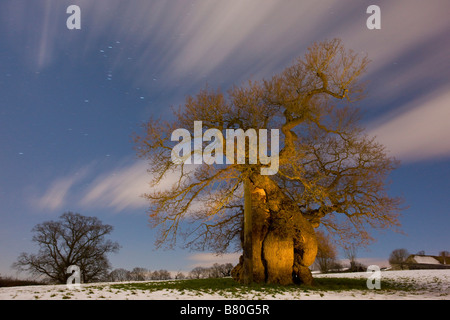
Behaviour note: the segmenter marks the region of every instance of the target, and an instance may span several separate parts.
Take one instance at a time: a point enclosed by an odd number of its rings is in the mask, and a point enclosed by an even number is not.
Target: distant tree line
[[[339,272],[343,271],[348,272],[357,272],[366,271],[367,267],[363,264],[357,261],[357,247],[353,244],[349,244],[344,247],[344,256],[349,260],[349,266],[345,267],[337,258],[338,254],[337,249],[335,243],[329,234],[325,234],[323,231],[319,230],[315,232],[316,234],[318,245],[318,250],[315,261],[313,265],[313,269],[321,272],[322,273]]]
[[[108,282],[133,281],[165,280],[176,279],[192,279],[215,278],[219,278],[231,276],[231,271],[233,267],[232,263],[220,264],[216,263],[210,267],[203,267],[199,266],[194,268],[187,274],[179,272],[173,275],[167,270],[163,269],[153,271],[140,267],[135,267],[130,271],[123,268],[118,268],[111,271],[104,280]]]
[[[130,281],[136,281],[157,280],[166,280],[171,279],[171,275],[169,271],[163,269],[159,270],[151,271],[145,268],[135,267],[130,271],[123,268],[118,268],[111,271],[106,278],[105,281],[111,282]]]
[[[220,278],[227,277],[231,276],[231,270],[233,269],[233,265],[231,263],[221,264],[215,263],[213,266],[209,267],[201,267],[199,266],[192,269],[189,273],[188,277],[192,279],[211,278]]]

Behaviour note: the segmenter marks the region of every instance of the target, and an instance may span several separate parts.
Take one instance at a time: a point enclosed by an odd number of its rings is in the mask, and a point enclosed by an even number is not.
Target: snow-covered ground
[[[378,300],[389,299],[417,299],[450,300],[450,269],[445,270],[422,270],[400,271],[381,271],[381,289],[365,290],[325,291],[311,289],[307,290],[291,290],[281,293],[271,293],[252,292],[237,296],[230,293],[201,293],[194,291],[182,291],[165,289],[152,292],[141,290],[128,290],[112,288],[110,283],[82,284],[80,288],[70,289],[65,285],[10,287],[0,288],[0,300],[52,300],[70,299],[75,300],[145,300],[156,299],[160,300],[203,299],[293,299],[297,300],[326,299],[352,299],[361,300],[374,299]],[[396,291],[383,290],[383,281],[394,280],[408,285],[414,289],[405,291]],[[360,273],[319,274],[314,277],[331,277],[362,278],[367,279],[370,274],[362,272]]]

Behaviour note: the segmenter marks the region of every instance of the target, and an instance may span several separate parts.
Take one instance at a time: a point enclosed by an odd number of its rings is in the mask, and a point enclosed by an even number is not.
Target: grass
[[[255,298],[264,298],[264,296],[272,296],[274,297],[278,294],[292,293],[293,294],[308,294],[312,292],[322,295],[326,292],[338,292],[354,290],[365,291],[372,291],[366,287],[366,279],[338,278],[316,278],[314,286],[298,285],[291,285],[285,286],[270,284],[258,284],[244,285],[237,282],[230,278],[214,278],[212,279],[193,279],[176,281],[142,282],[134,283],[114,284],[110,285],[112,289],[129,291],[133,294],[137,290],[152,292],[163,290],[171,291],[175,290],[182,295],[189,293],[194,295],[211,294],[217,294],[223,296],[229,296],[237,298],[247,295],[251,295]],[[409,288],[399,283],[388,281],[383,281],[381,290],[375,290],[380,292],[404,290]]]

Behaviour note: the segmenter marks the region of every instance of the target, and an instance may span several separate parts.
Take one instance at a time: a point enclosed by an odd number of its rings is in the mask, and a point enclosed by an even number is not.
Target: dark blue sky
[[[21,251],[30,252],[35,250],[31,242],[31,229],[37,223],[56,218],[67,210],[95,216],[116,228],[110,237],[122,245],[120,252],[111,256],[112,267],[187,270],[198,264],[206,265],[216,258],[209,254],[180,250],[154,251],[155,231],[148,226],[145,202],[138,196],[146,191],[146,164],[135,158],[131,136],[149,116],[170,118],[170,106],[182,104],[186,95],[194,94],[208,82],[210,86],[224,89],[250,79],[268,78],[302,55],[312,42],[339,37],[347,47],[368,55],[372,61],[364,78],[368,82],[368,97],[360,104],[368,134],[376,136],[403,165],[391,175],[391,194],[405,197],[409,209],[404,210],[402,220],[404,235],[388,231],[374,234],[376,242],[357,253],[365,264],[384,263],[392,249],[403,247],[413,253],[421,250],[433,254],[449,249],[450,135],[449,30],[449,1],[375,1],[381,7],[381,30],[368,30],[366,25],[368,1],[278,1],[270,0],[126,1],[112,0],[86,1],[2,0],[0,7],[0,274],[16,274],[9,268]],[[77,4],[81,10],[81,30],[68,30],[66,7]],[[237,255],[227,255],[217,261],[237,261]]]

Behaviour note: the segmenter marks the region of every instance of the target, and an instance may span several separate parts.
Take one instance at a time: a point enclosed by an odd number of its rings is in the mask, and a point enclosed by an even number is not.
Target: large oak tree
[[[265,80],[249,82],[241,86],[234,86],[225,94],[219,90],[204,89],[194,96],[188,96],[184,105],[174,112],[174,121],[149,120],[135,138],[138,155],[148,160],[149,172],[153,175],[152,192],[145,195],[150,204],[149,213],[150,221],[161,230],[157,245],[174,244],[181,233],[186,236],[185,243],[194,248],[226,252],[234,242],[243,245],[244,181],[248,187],[251,201],[251,248],[245,248],[251,258],[253,281],[288,284],[297,281],[311,284],[312,278],[308,267],[314,262],[317,252],[315,229],[320,226],[328,231],[337,241],[367,243],[371,240],[370,229],[395,227],[399,225],[398,217],[400,200],[387,194],[387,176],[397,165],[397,161],[387,155],[384,147],[366,135],[358,123],[360,119],[356,105],[364,95],[364,87],[359,79],[369,63],[368,59],[344,48],[339,39],[312,44],[303,57],[277,75]],[[194,121],[202,121],[203,131],[214,128],[225,134],[226,129],[280,129],[279,171],[273,175],[261,175],[261,168],[268,166],[259,161],[250,165],[248,151],[246,164],[190,164],[172,161],[171,154],[175,142],[171,141],[171,134],[177,128],[187,128],[194,135]],[[243,282],[245,272],[243,258],[233,271],[234,278]],[[170,188],[159,189],[161,181],[173,181]],[[210,142],[202,142],[206,147]]]

